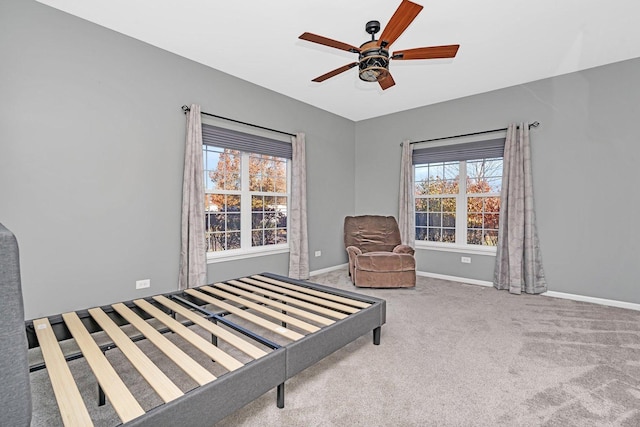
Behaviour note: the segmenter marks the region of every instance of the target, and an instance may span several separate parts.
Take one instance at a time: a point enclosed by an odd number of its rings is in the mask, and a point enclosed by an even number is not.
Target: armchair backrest
[[[392,216],[364,215],[362,216],[349,216],[345,217],[344,226],[344,238],[345,248],[351,246],[357,247],[364,253],[378,251],[386,251],[391,252],[397,245],[401,244],[400,233],[396,219]]]

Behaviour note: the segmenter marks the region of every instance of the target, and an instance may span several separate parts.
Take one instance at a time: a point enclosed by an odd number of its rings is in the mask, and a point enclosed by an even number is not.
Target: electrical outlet
[[[143,280],[137,280],[136,283],[136,289],[150,288],[150,279],[145,279]]]
[[[471,262],[471,258],[469,257],[463,257],[465,256],[461,257],[461,261],[462,263],[466,263],[470,264]]]
[[[322,254],[320,250],[316,251],[315,252],[315,257],[320,257]]]

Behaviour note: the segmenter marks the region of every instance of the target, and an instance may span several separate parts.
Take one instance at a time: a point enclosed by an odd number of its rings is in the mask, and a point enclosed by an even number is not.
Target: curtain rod
[[[288,132],[282,131],[261,126],[225,117],[216,115],[209,113],[201,111],[201,114],[221,119],[253,127],[290,136],[295,137],[296,135]],[[191,109],[187,105],[183,105],[181,108],[185,114]]]
[[[426,142],[430,142],[450,139],[478,135],[502,131],[505,131],[509,128],[501,128],[497,129],[482,131],[470,133],[451,136],[436,138],[418,141],[410,142],[410,144],[414,144]],[[541,124],[537,121],[532,122],[534,123],[529,124],[529,129],[537,127]]]

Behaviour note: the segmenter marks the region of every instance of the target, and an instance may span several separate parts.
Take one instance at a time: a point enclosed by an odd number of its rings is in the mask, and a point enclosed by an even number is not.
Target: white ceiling
[[[425,7],[389,51],[427,46],[461,44],[456,58],[443,60],[392,61],[389,68],[397,85],[383,92],[378,84],[359,81],[356,68],[320,83],[310,82],[313,78],[357,60],[356,54],[300,40],[298,36],[306,31],[357,46],[370,39],[364,28],[367,21],[379,20],[383,29],[401,0],[325,0],[312,2],[300,0],[226,0],[38,0],[43,3],[266,88],[352,120],[357,121],[628,59],[640,57],[640,1],[631,0],[414,0]]]

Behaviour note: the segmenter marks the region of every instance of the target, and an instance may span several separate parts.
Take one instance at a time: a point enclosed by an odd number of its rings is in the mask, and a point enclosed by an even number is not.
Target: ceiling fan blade
[[[348,70],[358,65],[358,62],[353,62],[355,63],[348,64],[320,76],[312,80],[314,82],[321,82],[339,74]]]
[[[384,29],[377,43],[378,46],[388,47],[402,34],[424,7],[422,6],[407,0],[403,0]]]
[[[455,57],[459,48],[459,45],[445,45],[443,46],[438,46],[417,48],[399,51],[394,52],[391,58],[395,60],[403,60],[426,59],[449,58]]]
[[[395,81],[390,73],[383,79],[378,81],[379,84],[382,89],[385,90],[395,85]]]
[[[300,39],[312,42],[331,47],[355,53],[359,53],[360,49],[354,46],[338,41],[321,36],[306,32],[299,36]]]

